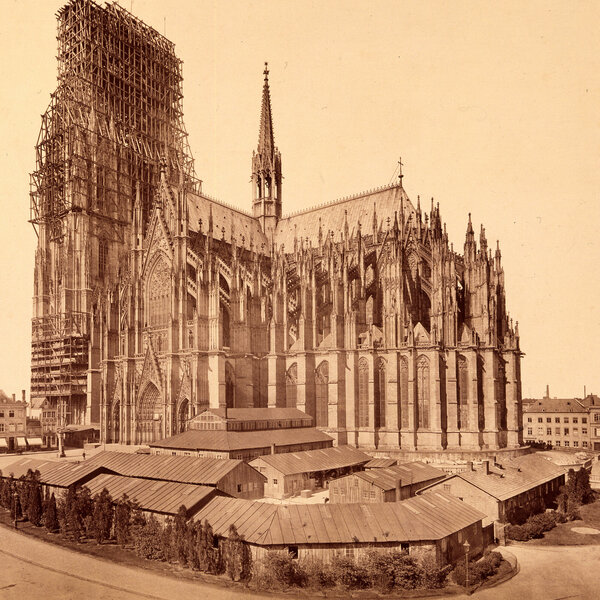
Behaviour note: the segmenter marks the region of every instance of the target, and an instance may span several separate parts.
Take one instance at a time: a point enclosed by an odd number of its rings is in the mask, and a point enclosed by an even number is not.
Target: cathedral
[[[182,119],[180,64],[169,41],[115,3],[102,8],[90,0],[72,0],[59,14],[59,57],[64,73],[44,120],[32,195],[32,221],[38,232],[32,350],[32,395],[57,408],[57,426],[100,421],[102,441],[130,444],[149,443],[185,430],[189,420],[207,408],[294,407],[312,416],[316,426],[340,443],[375,450],[468,450],[518,448],[522,440],[520,351],[518,328],[507,315],[500,248],[489,249],[483,227],[476,238],[469,214],[463,252],[453,251],[438,203],[427,208],[406,196],[401,168],[394,184],[286,215],[281,154],[275,145],[268,70],[265,64],[257,145],[251,156],[251,183],[247,199],[230,206],[205,195],[195,175]],[[80,47],[72,41],[95,29],[81,26],[88,21],[107,30],[102,42],[123,66],[118,70],[92,53],[77,57]],[[57,140],[56,131],[62,127],[69,133]]]

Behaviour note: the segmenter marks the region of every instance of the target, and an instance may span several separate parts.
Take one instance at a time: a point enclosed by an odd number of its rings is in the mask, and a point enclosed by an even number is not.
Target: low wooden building
[[[212,408],[204,411],[188,421],[187,429],[204,430],[249,431],[281,429],[294,429],[314,426],[313,417],[295,408]]]
[[[457,497],[485,514],[483,525],[521,522],[528,516],[542,511],[554,505],[561,486],[566,482],[564,470],[545,459],[529,454],[505,461],[501,464],[490,465],[489,461],[483,461],[482,469],[474,469],[471,462],[467,471],[451,475],[444,480],[427,487],[420,492],[423,496],[442,491]],[[500,529],[496,525],[496,538]]]
[[[392,551],[404,551],[417,558],[432,557],[440,567],[464,559],[464,541],[471,545],[471,556],[476,556],[483,551],[482,522],[483,513],[447,494],[436,492],[425,497],[415,497],[399,502],[376,504],[295,504],[279,505],[226,498],[212,498],[195,513],[195,519],[209,522],[216,537],[227,538],[230,525],[234,524],[240,536],[250,545],[255,561],[270,551],[287,551],[299,558],[313,557],[328,563],[336,554],[359,559],[369,550]]]
[[[311,490],[327,486],[331,480],[363,468],[363,465],[371,459],[369,455],[351,446],[337,446],[329,448],[317,450],[260,456],[254,460],[250,464],[266,477],[265,490],[265,497],[283,498],[299,493],[303,490]]]
[[[225,429],[207,430],[200,430],[192,429],[168,438],[150,444],[151,454],[161,454],[203,457],[240,459],[249,462],[259,456],[274,453],[283,453],[326,448],[333,446],[333,438],[313,427],[298,427],[300,428],[238,431]]]
[[[332,503],[379,502],[392,502],[405,499],[413,496],[422,488],[446,478],[446,473],[432,466],[422,462],[414,462],[382,468],[373,468],[363,471],[359,471],[347,476],[331,481],[329,485],[329,498]]]
[[[87,460],[87,463],[105,467],[110,472],[129,477],[207,486],[213,487],[233,497],[249,499],[263,498],[266,477],[240,459],[223,459],[180,456],[140,454],[108,451],[99,453]]]

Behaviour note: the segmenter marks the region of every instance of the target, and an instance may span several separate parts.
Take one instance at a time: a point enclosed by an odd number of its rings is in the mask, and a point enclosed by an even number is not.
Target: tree
[[[122,498],[116,503],[115,510],[115,537],[118,544],[124,547],[131,541],[131,522],[132,506],[128,498],[127,494],[123,494]]]
[[[233,581],[243,580],[247,578],[251,571],[251,555],[248,547],[238,533],[234,524],[231,524],[228,533],[228,537],[225,543],[224,558],[226,572]]]
[[[190,520],[187,524],[185,546],[186,544],[186,553],[188,562],[188,566],[195,570],[200,570],[200,562],[199,555],[197,551],[199,540],[201,536],[202,528],[201,523]]]
[[[174,542],[174,535],[173,522],[171,518],[167,518],[165,521],[165,525],[160,536],[162,547],[163,560],[170,562],[177,560],[177,551]]]
[[[49,499],[45,504],[45,509],[43,517],[43,523],[45,528],[50,532],[55,533],[59,528],[59,524],[57,512],[57,508],[56,499],[53,492]]]
[[[29,500],[29,504],[27,508],[27,515],[30,522],[37,527],[41,526],[42,508],[42,498],[41,485],[38,479],[33,479],[30,484]]]
[[[177,559],[182,566],[186,566],[188,562],[187,547],[187,533],[188,525],[187,510],[185,505],[181,505],[175,518],[174,525],[174,542]]]
[[[110,539],[114,516],[114,511],[112,503],[112,498],[105,487],[94,499],[92,519],[92,530],[95,538],[100,545],[108,539]]]
[[[151,516],[147,521],[144,520],[143,524],[138,521],[132,529],[134,550],[137,555],[147,559],[162,560],[166,560],[163,550],[163,529],[155,517]]]

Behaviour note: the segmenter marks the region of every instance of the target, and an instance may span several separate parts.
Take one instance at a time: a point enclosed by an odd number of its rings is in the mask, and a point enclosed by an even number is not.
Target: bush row
[[[497,573],[498,570],[503,560],[502,555],[498,552],[493,551],[487,554],[478,561],[471,561],[469,564],[469,585],[475,585],[480,583]],[[466,564],[461,560],[455,567],[452,573],[452,577],[455,582],[462,586],[466,586]]]

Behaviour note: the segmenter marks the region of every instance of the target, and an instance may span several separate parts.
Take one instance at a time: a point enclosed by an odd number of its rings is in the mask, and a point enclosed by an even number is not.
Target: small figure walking
[[[83,450],[82,454],[82,458],[84,461],[86,457],[85,450]]]

